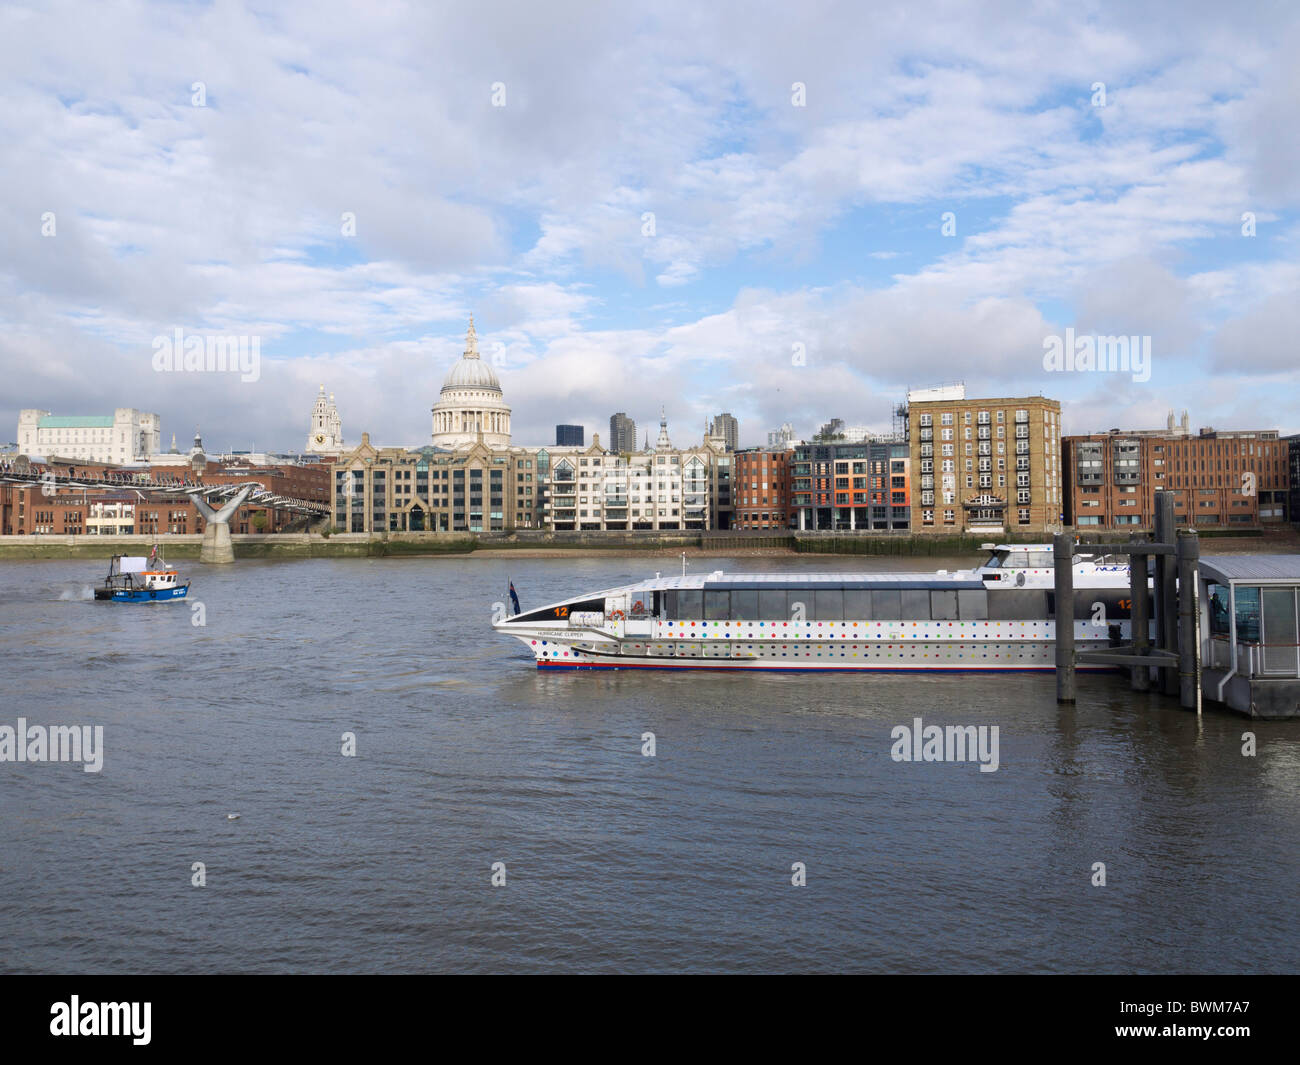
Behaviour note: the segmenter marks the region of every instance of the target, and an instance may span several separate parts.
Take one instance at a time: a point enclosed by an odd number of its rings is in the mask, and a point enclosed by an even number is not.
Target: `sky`
[[[607,442],[609,415],[625,410],[654,441],[661,407],[676,445],[698,441],[710,415],[734,413],[745,446],[787,421],[804,437],[834,416],[883,431],[908,389],[964,381],[969,396],[1045,395],[1062,400],[1066,433],[1160,426],[1171,408],[1195,427],[1300,429],[1295,398],[1300,371],[1300,5],[1289,2],[1065,3],[543,3],[84,3],[0,7],[0,444],[13,439],[20,408],[93,415],[128,406],[161,414],[165,446],[201,430],[208,449],[301,450],[319,385],[336,394],[347,443],[424,446],[442,379],[463,350],[469,314],[512,408],[515,444],[553,444],[556,423],[580,423]],[[257,338],[258,373],[158,370],[159,339],[183,335]],[[1047,365],[1050,337],[1149,337],[1150,365],[1101,371]]]

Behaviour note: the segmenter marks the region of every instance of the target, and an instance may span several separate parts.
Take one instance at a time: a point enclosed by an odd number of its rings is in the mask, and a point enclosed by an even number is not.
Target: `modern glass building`
[[[791,527],[806,531],[903,531],[911,527],[910,465],[909,444],[904,440],[855,443],[805,443],[794,448],[790,462]]]

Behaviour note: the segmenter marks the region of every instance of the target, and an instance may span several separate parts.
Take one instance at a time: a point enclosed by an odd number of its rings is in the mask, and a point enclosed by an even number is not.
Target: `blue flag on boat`
[[[512,580],[509,583],[509,594],[512,604],[514,613],[518,614],[522,612],[519,600],[514,586]]]

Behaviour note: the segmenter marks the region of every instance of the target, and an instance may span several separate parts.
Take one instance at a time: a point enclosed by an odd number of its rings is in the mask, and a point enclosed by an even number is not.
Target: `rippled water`
[[[394,971],[1295,971],[1300,965],[1300,723],[1262,723],[1207,712],[1201,722],[1162,697],[1133,694],[1119,677],[1081,676],[1078,706],[1058,709],[1051,677],[745,675],[642,671],[540,675],[521,646],[487,628],[511,576],[526,606],[674,568],[675,560],[482,558],[238,563],[232,567],[185,566],[207,625],[193,626],[192,604],[133,606],[89,602],[97,562],[0,564],[1,723],[103,724],[106,760],[99,775],[72,765],[0,763],[0,970],[113,972]],[[1002,767],[891,761],[890,729],[919,715],[928,724],[998,724]],[[710,569],[859,568],[857,559],[701,561]],[[344,731],[357,733],[357,758],[339,755]],[[1258,735],[1258,757],[1240,754],[1246,729]],[[795,861],[807,863],[807,887],[790,885]],[[1091,866],[1106,863],[1107,887],[1090,886]],[[506,863],[506,887],[491,886],[491,864]],[[206,863],[206,887],[191,887],[193,862]],[[641,756],[644,731],[656,733],[657,756]],[[875,567],[916,568],[915,561],[872,560]]]

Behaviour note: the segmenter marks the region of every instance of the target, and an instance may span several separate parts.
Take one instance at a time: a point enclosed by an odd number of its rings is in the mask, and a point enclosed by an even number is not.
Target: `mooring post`
[[[1073,574],[1072,565],[1073,552],[1071,538],[1064,533],[1056,533],[1053,540],[1055,596],[1055,658],[1057,697],[1058,703],[1074,703],[1076,695]]]
[[[1134,655],[1146,657],[1149,653],[1150,645],[1149,623],[1150,615],[1150,600],[1148,591],[1147,554],[1130,554],[1130,613],[1131,641]],[[1143,663],[1133,666],[1131,673],[1131,688],[1136,691],[1147,691],[1150,686],[1150,667]],[[1139,542],[1139,538],[1134,536],[1133,543]]]
[[[1198,653],[1195,619],[1196,600],[1195,589],[1198,572],[1199,546],[1197,534],[1193,529],[1178,530],[1177,539],[1178,599],[1179,620],[1178,631],[1178,664],[1180,705],[1185,709],[1195,709],[1197,705],[1196,695],[1200,685]]]
[[[1177,592],[1176,584],[1177,574],[1176,558],[1168,554],[1157,555],[1155,588],[1158,610],[1158,646],[1173,655],[1177,655],[1178,645]],[[1156,491],[1156,541],[1173,546],[1176,540],[1176,524],[1174,510],[1174,492],[1166,490]],[[1179,691],[1179,680],[1172,668],[1160,669],[1161,679],[1160,690],[1167,695],[1177,695]]]

